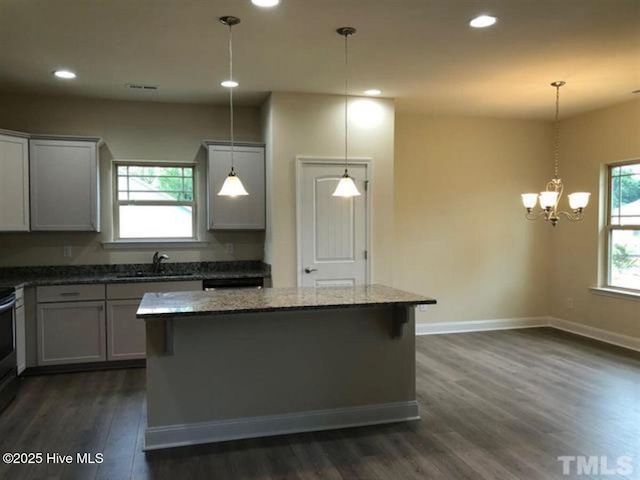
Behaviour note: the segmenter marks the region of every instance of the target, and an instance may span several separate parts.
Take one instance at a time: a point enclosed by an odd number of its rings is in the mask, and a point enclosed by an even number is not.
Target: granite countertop
[[[147,320],[160,318],[205,315],[296,310],[322,309],[339,307],[343,308],[367,306],[435,304],[437,300],[381,285],[368,285],[370,286],[347,287],[240,289],[212,291],[153,293],[145,293],[136,316]]]
[[[162,265],[162,272],[158,274],[152,272],[150,264],[85,265],[63,266],[14,267],[0,268],[0,287],[14,287],[81,284],[121,283],[176,281],[241,278],[270,278],[270,266],[260,261],[231,261],[229,262],[202,262],[166,263]]]

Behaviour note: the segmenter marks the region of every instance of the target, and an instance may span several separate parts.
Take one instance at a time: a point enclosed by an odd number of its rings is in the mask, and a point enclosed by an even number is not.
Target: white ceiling
[[[384,96],[396,98],[398,109],[435,113],[540,118],[552,118],[554,94],[550,81],[566,80],[561,96],[562,114],[569,115],[633,99],[632,91],[640,88],[640,0],[283,0],[276,9],[260,9],[243,0],[0,0],[0,89],[111,98],[183,102],[224,103],[228,92],[217,84],[227,76],[227,29],[216,21],[221,15],[236,15],[243,21],[234,28],[235,78],[241,83],[236,95],[243,104],[259,104],[269,91],[341,93],[343,86],[343,38],[335,33],[336,26],[355,26],[359,32],[350,38],[351,94],[374,87],[384,90]],[[484,30],[470,29],[467,21],[481,12],[499,16],[498,25]],[[65,66],[78,72],[77,80],[67,83],[52,77],[51,71]],[[159,92],[130,91],[123,86],[128,82],[160,85]]]

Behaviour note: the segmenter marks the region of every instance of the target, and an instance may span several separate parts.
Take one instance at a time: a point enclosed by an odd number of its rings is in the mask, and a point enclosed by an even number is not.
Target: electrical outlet
[[[72,247],[70,246],[64,246],[63,249],[63,257],[68,258],[72,257]]]
[[[232,243],[227,243],[225,244],[224,245],[224,253],[232,255],[234,252],[234,244]]]
[[[574,308],[574,304],[573,299],[572,297],[567,297],[566,302],[566,306],[568,309],[572,309]]]
[[[420,312],[424,312],[428,311],[428,305],[424,304],[421,305],[420,304],[418,309]]]

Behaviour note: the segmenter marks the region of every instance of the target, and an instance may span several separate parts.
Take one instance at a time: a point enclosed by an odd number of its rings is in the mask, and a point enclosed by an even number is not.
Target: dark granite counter
[[[218,314],[262,312],[292,310],[304,310],[388,305],[409,306],[421,304],[435,304],[437,300],[426,297],[380,285],[352,287],[286,288],[229,290],[206,292],[200,291],[192,292],[146,293],[143,298],[136,316],[145,320],[170,317],[214,315]]]
[[[201,262],[167,263],[163,264],[161,274],[153,273],[149,264],[86,265],[67,266],[10,267],[0,269],[0,287],[15,287],[53,285],[84,284],[115,283],[131,283],[186,280],[198,280],[240,278],[269,278],[271,274],[269,265],[259,261],[235,261],[231,262]]]

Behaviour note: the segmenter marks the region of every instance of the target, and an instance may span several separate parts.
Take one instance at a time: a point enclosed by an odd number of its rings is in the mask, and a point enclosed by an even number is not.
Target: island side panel
[[[162,320],[147,320],[147,400],[149,428],[324,410],[415,401],[415,324],[412,312],[400,338],[392,338],[393,306],[240,314],[199,317],[176,317],[173,321],[173,355],[165,355]]]

